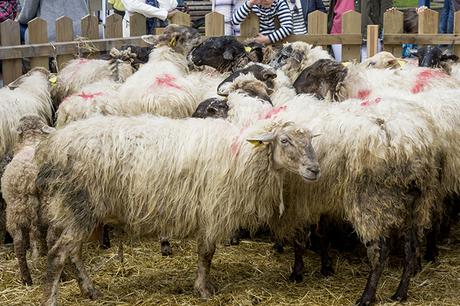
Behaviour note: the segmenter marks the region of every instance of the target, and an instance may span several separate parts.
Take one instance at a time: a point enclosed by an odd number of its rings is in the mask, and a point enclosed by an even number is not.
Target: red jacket
[[[12,19],[14,20],[19,12],[20,8],[19,7],[19,1],[17,0],[6,0],[8,1],[1,0],[0,3],[0,22],[2,22],[8,19]]]

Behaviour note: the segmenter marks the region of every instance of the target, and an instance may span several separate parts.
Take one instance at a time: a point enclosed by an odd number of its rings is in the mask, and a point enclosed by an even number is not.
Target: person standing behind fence
[[[232,23],[232,16],[235,11],[243,4],[243,0],[213,0],[213,11],[222,14],[224,17],[224,34],[227,35],[240,36],[240,26]]]
[[[419,7],[426,6],[424,7],[430,8],[430,0],[418,0],[418,7]]]
[[[124,6],[127,13],[124,17],[123,22],[123,37],[130,37],[129,17],[133,15],[134,13],[138,13],[147,17],[146,33],[150,32],[152,34],[156,26],[160,24],[160,22],[157,23],[154,19],[149,18],[155,18],[161,21],[166,21],[166,19],[171,17],[177,12],[176,8],[178,4],[176,0],[121,0]]]
[[[243,22],[252,11],[259,19],[259,33],[255,40],[257,42],[263,44],[270,44],[282,40],[291,34],[293,30],[293,21],[291,12],[285,0],[246,0],[242,6],[237,10],[235,12],[232,17],[232,22],[237,25]],[[275,29],[275,17],[278,17],[280,24],[280,29]]]
[[[324,5],[322,0],[288,0],[288,4],[292,14],[293,18],[293,28],[294,26],[293,34],[297,35],[304,34],[308,33],[308,14],[317,10],[319,10],[326,13],[326,9]]]
[[[328,33],[333,34],[342,34],[342,17],[346,12],[355,10],[355,0],[331,0],[330,5],[328,16]],[[331,47],[336,61],[341,62],[342,58],[342,44],[332,44]]]
[[[125,9],[123,4],[121,0],[108,0],[108,4],[112,5],[113,10],[114,12],[122,17],[124,17],[125,13]]]
[[[440,14],[439,34],[440,33],[453,33],[453,29],[454,15],[453,1],[451,0],[444,0],[444,4]]]
[[[48,37],[49,41],[56,41],[56,32],[55,23],[57,19],[63,16],[66,16],[72,19],[73,23],[74,36],[81,36],[81,19],[88,14],[88,8],[85,0],[25,0],[24,5],[19,15],[18,20],[22,26],[24,35],[23,39],[27,42],[28,40],[28,32],[26,29],[28,22],[37,17],[44,19],[47,23]]]
[[[19,2],[20,1],[14,0],[11,0],[7,1],[0,1],[0,22],[6,21],[6,20],[10,19],[14,20],[16,17],[20,9]]]

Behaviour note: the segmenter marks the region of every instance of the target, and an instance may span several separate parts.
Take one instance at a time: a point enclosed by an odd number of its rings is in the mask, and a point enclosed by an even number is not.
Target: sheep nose
[[[318,164],[313,165],[309,166],[308,165],[307,170],[308,170],[314,174],[316,175],[319,174],[320,170],[320,168]]]

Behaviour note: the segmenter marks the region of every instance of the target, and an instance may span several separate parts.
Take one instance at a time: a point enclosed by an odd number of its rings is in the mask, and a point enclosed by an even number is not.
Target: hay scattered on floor
[[[335,276],[328,278],[321,278],[319,271],[319,256],[309,250],[305,257],[307,271],[304,282],[300,284],[293,284],[288,281],[293,254],[288,247],[282,255],[273,252],[271,243],[260,241],[243,241],[239,246],[219,247],[213,261],[212,276],[219,290],[218,294],[208,301],[202,300],[193,292],[193,283],[196,271],[195,243],[188,241],[175,241],[173,245],[174,255],[170,257],[161,257],[159,250],[159,243],[155,241],[132,241],[125,244],[124,265],[120,263],[117,255],[116,238],[111,249],[104,251],[92,245],[85,246],[85,261],[92,277],[98,287],[104,294],[103,298],[97,301],[91,301],[81,296],[76,282],[72,280],[60,283],[60,305],[236,305],[351,305],[357,299],[364,287],[368,271],[364,251],[360,250],[352,253],[341,253],[333,252]],[[424,264],[423,271],[413,279],[410,289],[408,305],[458,305],[460,298],[460,227],[457,226],[449,242],[441,247],[438,264]],[[41,293],[39,283],[46,260],[42,259],[34,266],[30,260],[34,285],[29,287],[21,285],[16,261],[11,247],[2,247],[0,251],[0,305],[39,305]],[[401,272],[401,259],[391,259],[383,275],[378,292],[377,299],[382,305],[396,305],[389,298],[397,286]]]

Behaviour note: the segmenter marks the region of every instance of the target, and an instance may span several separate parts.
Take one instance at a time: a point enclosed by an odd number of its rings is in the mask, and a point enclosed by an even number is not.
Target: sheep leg
[[[273,248],[276,252],[281,254],[282,253],[284,252],[284,247],[283,243],[278,241],[274,243]]]
[[[240,231],[238,230],[236,231],[235,231],[225,243],[225,246],[235,245],[239,245],[240,241]]]
[[[321,274],[326,277],[334,275],[334,271],[332,265],[332,260],[329,254],[330,245],[328,232],[327,231],[327,222],[323,216],[321,216],[317,230],[317,233],[319,237],[320,248],[321,264]]]
[[[216,288],[211,282],[209,278],[209,274],[211,266],[211,262],[215,251],[215,244],[208,245],[202,238],[198,240],[197,246],[198,260],[198,271],[194,286],[197,291],[198,291],[202,298],[209,298],[216,292]]]
[[[404,240],[405,262],[403,271],[399,285],[395,293],[392,297],[393,300],[398,301],[405,301],[407,298],[409,285],[411,276],[415,267],[415,251],[413,237],[412,233],[406,232],[404,236]]]
[[[303,281],[303,277],[304,267],[303,257],[305,250],[305,249],[302,243],[298,242],[296,238],[294,245],[294,263],[293,270],[289,278],[290,281],[299,283]]]
[[[12,230],[13,236],[14,250],[18,261],[22,282],[25,285],[32,285],[32,280],[29,268],[28,268],[26,256],[26,244],[24,239],[28,236],[28,232],[24,228],[20,228],[13,231]]]
[[[369,305],[374,301],[376,293],[378,283],[380,279],[382,273],[388,256],[389,250],[386,239],[381,237],[379,240],[373,240],[367,245],[367,249],[368,257],[370,261],[371,265],[371,271],[368,278],[365,289],[362,295],[356,304],[360,306]]]
[[[162,256],[168,256],[172,255],[172,248],[170,244],[169,239],[166,237],[160,237],[160,249]]]
[[[74,239],[71,235],[66,235],[66,233],[62,233],[60,236],[50,249],[48,253],[47,260],[47,270],[46,275],[44,281],[44,291],[42,301],[42,305],[51,306],[57,305],[57,301],[59,285],[59,281],[66,259],[67,259],[72,248],[75,248],[79,242]]]
[[[109,233],[110,227],[109,225],[103,225],[101,236],[101,242],[100,247],[103,249],[109,249],[111,246],[110,241],[110,237]]]
[[[80,242],[77,247],[73,248],[70,255],[70,259],[74,266],[76,271],[76,276],[78,284],[82,293],[82,294],[86,296],[92,300],[94,300],[102,296],[101,292],[96,289],[84,266],[83,262],[81,258],[82,248],[82,243]]]
[[[436,212],[434,218],[433,216],[432,226],[427,233],[426,238],[426,250],[424,255],[424,259],[427,261],[431,262],[435,262],[439,252],[438,251],[437,245],[439,230],[439,226],[440,220],[439,216]]]
[[[1,193],[0,195],[0,244],[3,244],[5,240],[6,236],[6,206],[3,199]]]

